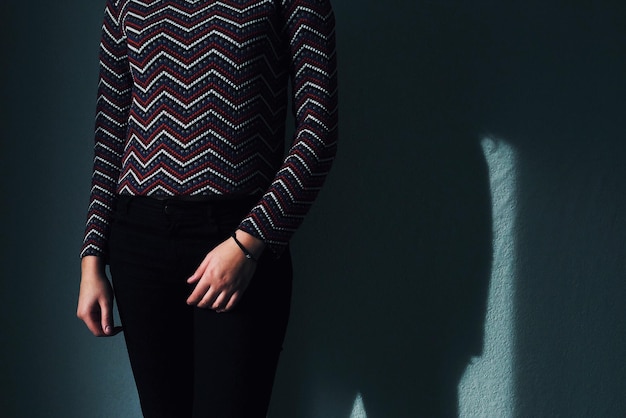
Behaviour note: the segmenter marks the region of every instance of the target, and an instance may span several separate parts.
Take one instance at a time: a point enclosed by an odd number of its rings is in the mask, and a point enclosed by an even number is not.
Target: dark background
[[[625,193],[626,10],[621,1],[359,1],[335,0],[340,65],[341,137],[339,156],[326,186],[293,243],[296,278],[293,312],[272,406],[271,417],[350,417],[357,394],[361,394],[367,418],[456,416],[457,386],[469,359],[483,355],[483,333],[494,248],[492,201],[487,164],[480,144],[483,137],[497,138],[515,150],[516,162],[515,268],[512,323],[494,321],[494,329],[513,329],[511,410],[501,416],[534,417],[626,416]],[[89,191],[98,48],[103,1],[60,0],[56,2],[4,0],[0,6],[0,193],[2,218],[0,264],[0,412],[8,417],[139,417],[137,401],[122,339],[94,339],[74,316],[79,276],[79,251]],[[471,401],[488,407],[491,393],[473,393]]]

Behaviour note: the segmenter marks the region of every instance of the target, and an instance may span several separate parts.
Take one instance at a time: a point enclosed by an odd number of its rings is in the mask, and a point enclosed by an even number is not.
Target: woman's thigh
[[[113,227],[110,240],[110,269],[127,348],[143,412],[145,417],[190,417],[193,398],[193,309],[185,303],[191,287],[185,282],[188,274],[171,251],[171,240],[167,235],[148,230],[131,223],[115,223]]]
[[[262,257],[249,287],[238,305],[231,312],[223,313],[200,309],[195,309],[195,368],[197,372],[195,380],[194,418],[217,417],[243,417],[250,418],[265,417],[269,403],[277,364],[282,347],[290,309],[292,271],[290,257],[287,253],[277,260],[269,257]]]
[[[193,288],[185,282],[211,248],[228,237],[229,231],[236,226],[237,215],[230,221],[222,217],[205,222],[176,224],[166,217],[152,217],[133,212],[119,214],[110,236],[110,265],[116,297],[130,359],[145,417],[243,417],[248,418],[265,417],[289,315],[292,279],[291,259],[287,250],[278,260],[268,253],[262,256],[249,286],[238,305],[231,312],[223,313],[188,306],[185,301]]]

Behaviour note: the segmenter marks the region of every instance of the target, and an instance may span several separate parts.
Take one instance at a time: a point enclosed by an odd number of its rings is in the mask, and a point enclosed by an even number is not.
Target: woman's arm
[[[281,11],[284,23],[284,35],[288,42],[293,95],[292,99],[296,125],[293,144],[270,186],[259,203],[242,222],[238,228],[265,241],[275,253],[279,254],[303,220],[324,182],[336,153],[338,129],[337,70],[335,39],[335,21],[329,0],[282,0]]]
[[[119,174],[130,105],[132,81],[126,53],[125,38],[120,25],[119,2],[115,0],[107,0],[104,19],[100,49],[100,75],[98,89],[92,184],[85,234],[81,254],[81,279],[77,312],[77,316],[82,319],[93,334],[97,336],[111,336],[117,334],[122,328],[114,326],[112,313],[113,295],[111,285],[105,273],[105,251],[112,209],[115,201],[117,181]]]
[[[118,0],[107,0],[104,19],[100,49],[100,70],[97,101],[94,146],[94,160],[91,191],[87,222],[81,256],[92,255],[104,257],[111,213],[116,197],[116,188],[121,166],[121,161],[125,140],[131,100],[132,82],[127,54],[126,39],[122,29]]]
[[[330,168],[336,152],[337,132],[337,79],[334,16],[329,0],[282,0],[281,7],[285,35],[288,42],[296,129],[293,145],[265,195],[241,223],[236,233],[238,238],[247,250],[256,256],[268,245],[274,253],[279,254],[302,221],[321,187]],[[197,286],[186,301],[191,305],[214,309],[221,313],[232,309],[243,295],[255,270],[255,262],[247,258],[233,239],[229,238],[209,253],[188,282]]]
[[[234,238],[227,239],[208,254],[192,276],[188,279],[188,283],[197,285],[187,300],[188,304],[200,307],[213,309],[219,312],[225,312],[230,310],[238,303],[246,289],[256,269],[256,261],[260,256],[265,246],[263,241],[241,230],[236,230],[235,234],[236,238],[244,248],[245,252],[239,247]],[[246,258],[246,252],[251,255],[254,259]]]
[[[77,312],[77,317],[84,321],[91,332],[96,336],[111,336],[115,335],[121,331],[122,327],[115,327],[113,317],[113,293],[111,285],[105,273],[104,263],[101,258],[94,256],[84,256],[81,262],[81,280]]]

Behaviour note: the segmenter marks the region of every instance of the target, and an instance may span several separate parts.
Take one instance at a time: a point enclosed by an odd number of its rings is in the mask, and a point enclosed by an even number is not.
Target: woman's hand
[[[250,281],[256,268],[256,262],[247,258],[232,238],[228,238],[209,253],[192,276],[186,282],[197,285],[187,300],[188,304],[203,308],[211,308],[218,312],[225,312],[231,310],[240,300]],[[245,248],[258,258],[264,247],[264,242],[245,232],[238,230],[235,235]]]
[[[82,258],[81,267],[82,272],[77,311],[77,317],[84,321],[91,332],[96,336],[113,336],[120,332],[123,328],[114,326],[113,315],[113,293],[111,285],[105,274],[104,265],[98,257],[94,256],[86,256]]]

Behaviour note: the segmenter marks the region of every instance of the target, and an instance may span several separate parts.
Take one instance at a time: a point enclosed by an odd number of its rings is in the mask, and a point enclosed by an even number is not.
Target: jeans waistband
[[[221,197],[205,196],[194,198],[186,197],[156,198],[145,196],[139,196],[119,195],[117,199],[116,208],[117,213],[130,214],[140,212],[149,215],[162,216],[164,215],[181,217],[197,215],[206,216],[244,216],[259,200],[261,196],[247,196]]]

